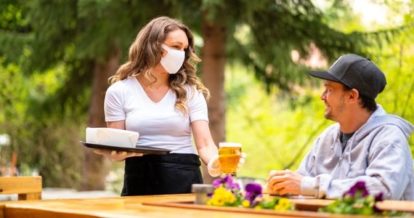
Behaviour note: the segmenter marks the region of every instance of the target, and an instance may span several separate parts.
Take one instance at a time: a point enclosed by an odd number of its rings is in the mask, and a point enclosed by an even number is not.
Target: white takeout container
[[[87,127],[86,130],[86,143],[105,145],[111,146],[122,147],[135,148],[138,141],[139,134],[138,132],[118,129],[108,128],[95,128]]]

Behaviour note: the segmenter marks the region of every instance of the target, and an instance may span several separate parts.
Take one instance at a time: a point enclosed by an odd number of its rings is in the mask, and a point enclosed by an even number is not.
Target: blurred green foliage
[[[240,142],[243,146],[243,150],[247,155],[246,162],[240,171],[240,175],[265,178],[269,171],[273,169],[279,169],[296,168],[300,160],[309,148],[309,145],[317,134],[329,123],[323,117],[323,105],[318,102],[318,95],[309,88],[298,93],[295,100],[289,99],[282,95],[280,90],[276,89],[272,90],[270,94],[266,93],[262,84],[257,81],[240,66],[234,66],[228,70],[228,77],[226,85],[229,97],[227,110],[228,114],[227,123],[227,140]],[[296,102],[292,105],[291,101]]]
[[[68,116],[64,119],[53,114],[49,114],[46,119],[38,119],[36,116],[37,111],[31,108],[33,102],[41,102],[53,95],[62,83],[59,79],[65,75],[62,69],[57,68],[44,74],[35,74],[28,76],[21,73],[21,69],[16,64],[0,65],[0,106],[0,133],[5,133],[9,134],[12,140],[11,145],[12,150],[17,152],[20,172],[20,175],[29,175],[39,172],[48,177],[44,181],[44,186],[67,187],[71,187],[78,182],[80,176],[83,150],[79,143],[85,117],[78,117]]]

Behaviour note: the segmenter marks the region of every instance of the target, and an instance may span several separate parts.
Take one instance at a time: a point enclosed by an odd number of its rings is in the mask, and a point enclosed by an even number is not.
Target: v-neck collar
[[[160,100],[156,102],[157,101],[154,101],[150,98],[148,94],[145,90],[143,86],[141,84],[139,80],[135,77],[132,78],[135,80],[135,81],[140,90],[143,94],[145,96],[144,98],[149,102],[153,104],[159,104],[165,100],[169,94],[171,90],[170,87],[168,90]]]

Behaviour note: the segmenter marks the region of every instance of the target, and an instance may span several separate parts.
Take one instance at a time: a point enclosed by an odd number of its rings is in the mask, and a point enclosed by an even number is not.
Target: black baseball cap
[[[383,91],[386,85],[386,79],[384,73],[372,62],[368,59],[354,54],[345,54],[338,58],[334,63],[327,71],[313,71],[309,73],[311,76],[322,79],[331,81],[338,82],[350,88],[354,88],[358,90],[360,94],[370,98],[375,99],[379,93]]]

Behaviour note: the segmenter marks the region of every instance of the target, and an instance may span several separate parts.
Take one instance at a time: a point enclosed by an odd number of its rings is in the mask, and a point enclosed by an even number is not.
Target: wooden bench
[[[12,176],[10,177],[0,177],[0,194],[18,194],[18,200],[40,200],[42,191],[42,176]]]

